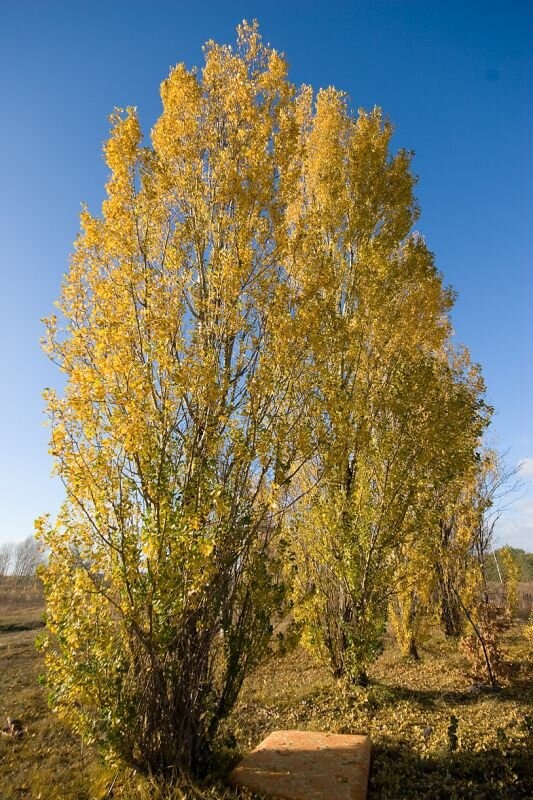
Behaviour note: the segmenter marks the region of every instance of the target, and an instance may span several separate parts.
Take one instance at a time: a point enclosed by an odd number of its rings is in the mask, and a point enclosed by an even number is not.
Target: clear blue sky
[[[4,342],[0,386],[0,541],[20,539],[31,533],[36,515],[57,510],[62,488],[49,478],[51,467],[40,394],[43,387],[57,383],[58,376],[39,349],[40,318],[51,311],[77,230],[80,201],[97,211],[102,200],[106,171],[100,151],[108,130],[107,116],[115,106],[137,105],[146,132],[160,112],[159,85],[174,63],[202,64],[201,46],[206,40],[233,41],[235,25],[244,18],[258,18],[265,39],[288,56],[293,82],[342,88],[350,94],[354,107],[381,105],[396,125],[395,145],[414,149],[422,216],[418,227],[436,254],[438,265],[460,295],[453,316],[456,333],[484,368],[490,402],[495,406],[494,435],[512,465],[525,458],[523,495],[499,523],[499,540],[533,550],[532,261],[533,1],[352,0],[348,2],[171,2],[2,0],[0,15],[0,101],[3,114],[0,130],[0,225],[1,315]]]

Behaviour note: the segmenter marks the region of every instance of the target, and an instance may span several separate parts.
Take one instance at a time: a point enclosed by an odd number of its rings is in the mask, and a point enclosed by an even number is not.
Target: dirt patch
[[[277,731],[271,734],[236,767],[229,776],[230,783],[238,787],[245,787],[260,795],[266,795],[284,800],[366,800],[370,759],[370,740],[365,736],[340,735],[301,731]]]

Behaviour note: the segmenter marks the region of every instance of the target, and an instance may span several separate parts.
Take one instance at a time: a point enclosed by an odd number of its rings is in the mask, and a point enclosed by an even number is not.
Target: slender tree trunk
[[[412,637],[410,642],[409,649],[409,656],[415,660],[419,662],[420,658],[415,640]]]
[[[497,688],[498,684],[493,672],[492,669],[485,642],[482,634],[460,597],[456,590],[454,589],[455,594],[468,620],[471,624],[480,643],[484,654],[487,670],[492,688]]]

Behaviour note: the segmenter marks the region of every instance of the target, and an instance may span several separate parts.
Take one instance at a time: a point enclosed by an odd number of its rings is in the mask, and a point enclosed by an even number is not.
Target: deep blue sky
[[[59,376],[40,351],[41,317],[51,312],[77,229],[80,201],[86,201],[94,212],[100,208],[106,171],[100,151],[108,129],[107,116],[115,106],[137,105],[146,132],[160,113],[159,85],[175,62],[200,65],[205,40],[234,41],[234,28],[243,18],[259,20],[265,40],[287,55],[294,83],[310,83],[316,88],[332,84],[348,92],[355,108],[381,105],[397,127],[393,145],[414,149],[422,216],[418,225],[437,257],[438,266],[460,295],[453,316],[457,339],[465,342],[485,370],[489,399],[495,407],[494,434],[512,466],[528,458],[522,470],[525,487],[513,510],[504,514],[498,530],[500,539],[533,550],[532,280],[533,2],[477,0],[353,0],[349,2],[175,2],[2,0],[0,11],[0,177],[0,226],[1,314],[4,338],[0,392],[0,540],[20,539],[32,532],[33,519],[42,512],[56,510],[62,490],[49,477],[51,467],[40,394],[44,386],[56,384]]]

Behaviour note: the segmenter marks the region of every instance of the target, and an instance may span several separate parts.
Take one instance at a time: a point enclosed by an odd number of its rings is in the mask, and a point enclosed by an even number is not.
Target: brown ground
[[[38,626],[42,624],[43,606],[36,597],[29,599],[27,603],[5,603],[5,596],[0,596],[0,728],[5,725],[7,716],[20,719],[24,729],[23,737],[0,736],[0,800],[27,798],[53,799],[90,798],[90,794],[83,794],[83,782],[80,778],[93,757],[83,749],[78,739],[65,729],[48,710],[45,691],[38,681],[43,668],[42,659],[34,648]],[[12,626],[20,629],[9,630]]]

